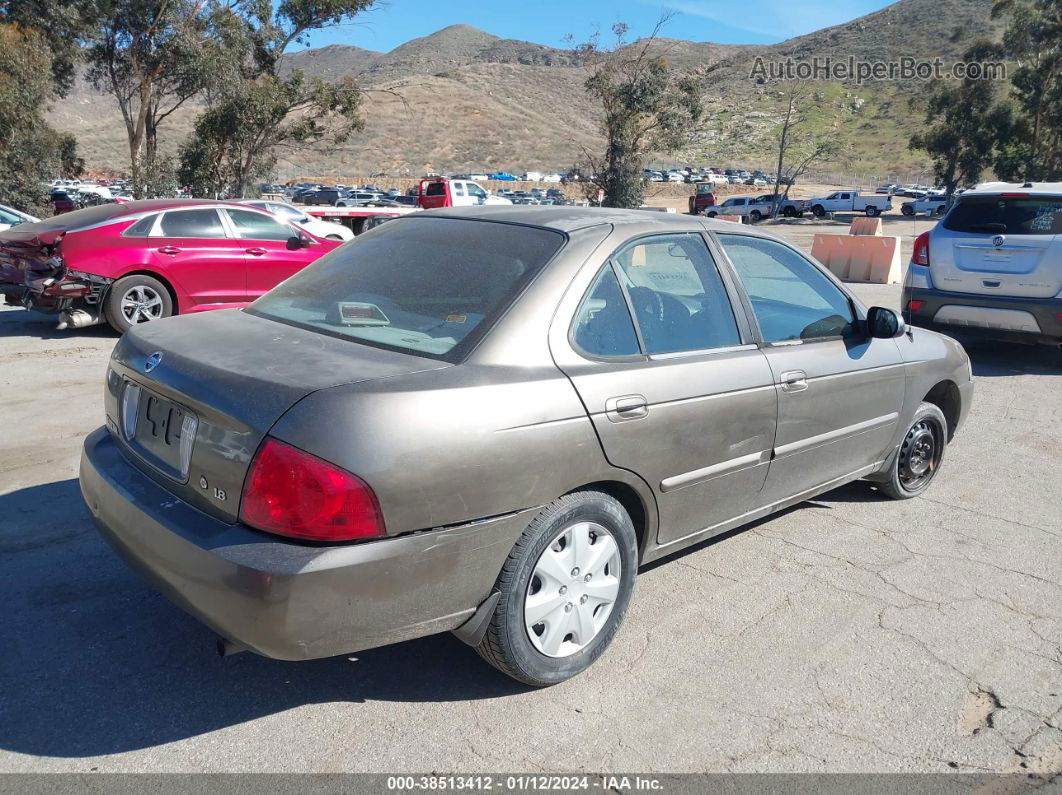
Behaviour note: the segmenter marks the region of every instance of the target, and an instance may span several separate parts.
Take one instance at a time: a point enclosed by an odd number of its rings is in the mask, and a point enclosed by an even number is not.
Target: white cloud
[[[763,38],[782,40],[848,21],[877,9],[882,3],[869,0],[842,3],[835,0],[754,0],[749,4],[711,0],[641,0],[647,4],[712,21]],[[710,35],[703,38],[711,39]]]

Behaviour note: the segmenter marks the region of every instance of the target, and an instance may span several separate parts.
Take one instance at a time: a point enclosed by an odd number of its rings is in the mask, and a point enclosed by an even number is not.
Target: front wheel
[[[824,217],[826,213],[825,208],[821,205],[815,205],[812,209],[813,215],[818,218]]]
[[[750,214],[751,222],[755,223],[759,222],[762,218],[762,214],[757,210],[753,210]]]
[[[147,275],[132,275],[117,280],[110,288],[104,302],[104,315],[107,321],[116,331],[123,333],[135,325],[171,316],[173,312],[173,302],[168,290],[159,280]]]
[[[915,213],[914,209],[909,204],[905,204],[901,206],[901,213],[905,216],[913,216]]]
[[[705,213],[706,217],[710,218],[714,218],[717,216],[717,212],[713,211],[706,211]]]
[[[890,467],[888,480],[880,484],[881,492],[894,499],[909,499],[920,495],[927,489],[940,468],[947,443],[947,420],[939,407],[923,401],[917,410]]]
[[[588,490],[569,493],[550,504],[532,521],[509,555],[495,586],[501,597],[478,651],[486,661],[517,681],[538,687],[561,683],[586,669],[602,655],[620,627],[631,597],[638,566],[637,538],[631,519],[617,500],[602,492]]]

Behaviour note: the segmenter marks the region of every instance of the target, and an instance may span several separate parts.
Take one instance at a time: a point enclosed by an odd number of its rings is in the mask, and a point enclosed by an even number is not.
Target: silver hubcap
[[[163,311],[163,302],[161,296],[152,288],[145,286],[137,286],[129,289],[121,299],[120,305],[123,315],[130,324],[137,324],[161,318]]]
[[[537,650],[548,656],[557,658],[570,656],[588,645],[606,624],[619,593],[621,572],[621,560],[618,546],[610,533],[601,525],[591,522],[580,522],[562,530],[540,556],[533,571],[525,598],[524,615],[528,636]]]

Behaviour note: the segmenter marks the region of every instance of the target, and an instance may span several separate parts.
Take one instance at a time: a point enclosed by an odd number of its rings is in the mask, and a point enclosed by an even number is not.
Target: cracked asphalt
[[[80,500],[76,477],[80,439],[102,421],[103,370],[116,337],[102,328],[55,333],[50,319],[6,307],[0,310],[0,622],[0,771],[234,771],[394,772],[555,771],[1014,771],[1051,779],[1062,768],[1062,353],[993,343],[970,345],[977,385],[970,419],[947,452],[942,472],[926,496],[908,502],[885,501],[865,482],[848,486],[643,570],[624,626],[610,651],[587,673],[551,690],[530,691],[501,676],[450,635],[309,663],[280,663],[246,654],[220,660],[214,654],[211,634],[144,584],[96,535]],[[899,287],[854,286],[869,303],[898,305]]]

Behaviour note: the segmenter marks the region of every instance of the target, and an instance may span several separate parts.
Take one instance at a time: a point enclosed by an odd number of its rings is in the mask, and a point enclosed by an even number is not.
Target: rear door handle
[[[166,245],[158,248],[157,251],[160,253],[168,255],[175,255],[181,253],[181,249],[178,247],[170,245]]]
[[[249,254],[255,256],[260,256],[265,254],[268,252],[263,248],[258,247],[255,247],[244,250]]]
[[[791,393],[806,390],[808,386],[806,373],[801,370],[784,371],[780,376],[779,381],[782,391]]]
[[[648,403],[645,397],[641,395],[627,395],[607,399],[605,405],[607,418],[614,423],[643,418],[648,415]]]

